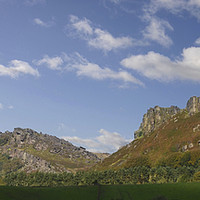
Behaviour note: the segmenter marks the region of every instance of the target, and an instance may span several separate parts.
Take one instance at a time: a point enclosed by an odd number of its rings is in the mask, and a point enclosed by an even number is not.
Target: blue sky
[[[0,111],[0,129],[3,133],[6,129],[11,131],[16,127],[29,128],[67,139],[74,144],[83,146],[92,151],[109,152],[114,152],[121,146],[133,140],[133,132],[138,128],[147,109],[156,105],[164,107],[176,105],[183,109],[190,96],[200,96],[199,88],[200,84],[200,0],[194,0],[94,0],[61,0],[57,1],[51,0],[0,0]]]

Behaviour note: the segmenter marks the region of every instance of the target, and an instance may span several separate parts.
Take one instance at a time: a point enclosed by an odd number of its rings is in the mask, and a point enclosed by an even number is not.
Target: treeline
[[[185,182],[200,181],[200,168],[189,167],[185,166],[177,168],[165,167],[160,167],[152,168],[141,166],[142,167],[137,167],[126,169],[121,169],[117,171],[109,170],[105,171],[81,172],[77,172],[76,174],[70,173],[47,173],[37,172],[28,174],[24,172],[9,173],[4,177],[4,181],[7,185],[12,186],[68,186],[89,185],[106,184],[104,185],[117,184],[133,184],[156,183],[168,183]]]

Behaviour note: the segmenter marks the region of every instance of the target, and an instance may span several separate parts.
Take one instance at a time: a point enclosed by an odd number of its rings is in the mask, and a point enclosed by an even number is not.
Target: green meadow
[[[155,184],[133,185],[107,185],[85,186],[61,187],[16,187],[0,186],[0,199],[3,200],[196,200],[200,199],[200,183],[179,183],[175,184]]]

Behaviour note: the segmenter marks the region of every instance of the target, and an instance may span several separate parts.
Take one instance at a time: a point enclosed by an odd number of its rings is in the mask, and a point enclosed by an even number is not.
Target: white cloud
[[[128,86],[129,82],[137,85],[144,86],[144,85],[141,81],[137,79],[130,73],[124,70],[119,69],[118,71],[115,71],[107,67],[101,67],[97,64],[90,62],[85,58],[80,55],[80,54],[76,52],[76,53],[69,55],[63,53],[61,56],[52,57],[52,58],[47,55],[45,55],[42,59],[33,62],[37,65],[46,65],[49,69],[54,70],[63,71],[61,72],[68,71],[75,71],[77,76],[81,77],[82,76],[90,78],[97,80],[110,80],[121,81],[123,84],[118,87],[123,88],[124,88]],[[66,67],[61,67],[64,66]]]
[[[196,47],[189,47],[191,48],[184,49],[181,58],[177,58],[176,60],[172,60],[169,58],[158,53],[152,52],[154,51],[149,52],[145,55],[133,55],[129,57],[122,60],[121,63],[124,67],[131,69],[150,79],[161,81],[161,82],[166,81],[166,82],[174,80],[187,80],[200,82],[200,48]]]
[[[54,24],[54,22],[53,21],[45,22],[38,18],[35,18],[33,21],[34,23],[40,26],[48,28],[49,27],[53,26]]]
[[[4,107],[2,103],[0,103],[0,109],[1,111]]]
[[[141,86],[145,86],[144,85],[141,81],[137,79],[132,75],[126,71],[123,70],[119,71],[114,71],[109,68],[103,68],[96,64],[90,62],[86,60],[88,59],[83,58],[80,54],[76,53],[76,54],[70,57],[68,57],[69,61],[66,69],[71,70],[75,70],[78,77],[79,76],[83,76],[91,78],[97,80],[103,80],[108,79],[121,81],[127,83],[133,83]]]
[[[70,21],[72,26],[78,33],[88,35],[86,34],[91,35],[93,34],[93,29],[91,25],[91,21],[85,18],[81,20],[76,16],[72,15],[70,17]]]
[[[84,19],[80,19],[76,16],[71,15],[70,18],[70,23],[68,27],[72,32],[74,36],[74,33],[80,37],[88,42],[88,45],[98,49],[100,49],[104,51],[110,51],[122,48],[127,48],[134,45],[141,45],[141,42],[137,42],[137,41],[130,37],[115,37],[111,35],[108,31],[103,30],[99,28],[95,28],[92,24],[91,21],[85,18]]]
[[[36,65],[45,65],[49,68],[53,70],[60,70],[62,69],[61,66],[63,64],[63,60],[62,58],[58,56],[50,58],[48,55],[45,55],[43,58],[35,62]]]
[[[17,78],[19,76],[23,74],[27,74],[38,77],[39,75],[39,74],[38,70],[33,68],[26,62],[19,60],[12,60],[9,65],[9,67],[5,67],[4,65],[0,65],[0,76],[9,76],[13,78]]]
[[[173,28],[167,21],[163,20],[153,17],[152,17],[149,24],[143,32],[143,35],[145,39],[153,40],[154,41],[162,45],[163,46],[168,47],[173,44],[173,43],[170,37],[166,35],[166,29],[171,30],[173,30]]]
[[[176,14],[180,12],[186,7],[186,2],[188,1],[184,0],[175,0],[177,1],[171,0],[151,0],[149,5],[147,5],[145,6],[145,10],[146,14],[153,15],[157,12],[162,9],[165,9],[169,11],[174,14]]]
[[[116,151],[121,147],[125,145],[130,142],[131,142],[131,139],[126,139],[122,137],[119,133],[115,132],[110,132],[103,129],[99,130],[100,136],[97,137],[92,139],[84,139],[74,136],[76,137],[63,137],[64,139],[73,143],[77,145],[82,146],[87,148],[87,150],[94,152],[105,152],[112,153]]]
[[[118,37],[114,38],[109,32],[99,29],[95,29],[94,33],[95,37],[94,38],[90,38],[88,42],[89,45],[95,48],[100,49],[107,51],[112,51],[110,50],[121,48],[125,48],[129,47],[133,45],[133,39],[129,37]]]
[[[143,9],[144,12],[142,18],[144,22],[148,23],[147,28],[143,31],[143,35],[145,39],[152,40],[158,43],[163,46],[168,47],[173,44],[173,42],[171,38],[167,35],[166,31],[169,30],[167,31],[173,30],[173,27],[166,20],[160,19],[156,17],[157,13],[163,10],[166,10],[172,14],[184,17],[185,11],[189,13],[191,15],[195,17],[200,21],[200,11],[199,13],[200,5],[200,1],[198,0],[151,0],[149,4],[145,4],[144,8]]]

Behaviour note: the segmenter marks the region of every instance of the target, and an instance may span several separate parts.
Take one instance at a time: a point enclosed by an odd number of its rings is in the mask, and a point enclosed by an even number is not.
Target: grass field
[[[56,188],[40,187],[14,187],[0,186],[0,200],[200,200],[200,183],[179,183],[177,184],[157,184],[135,185],[123,185],[101,186],[91,186],[69,187],[60,187]]]

